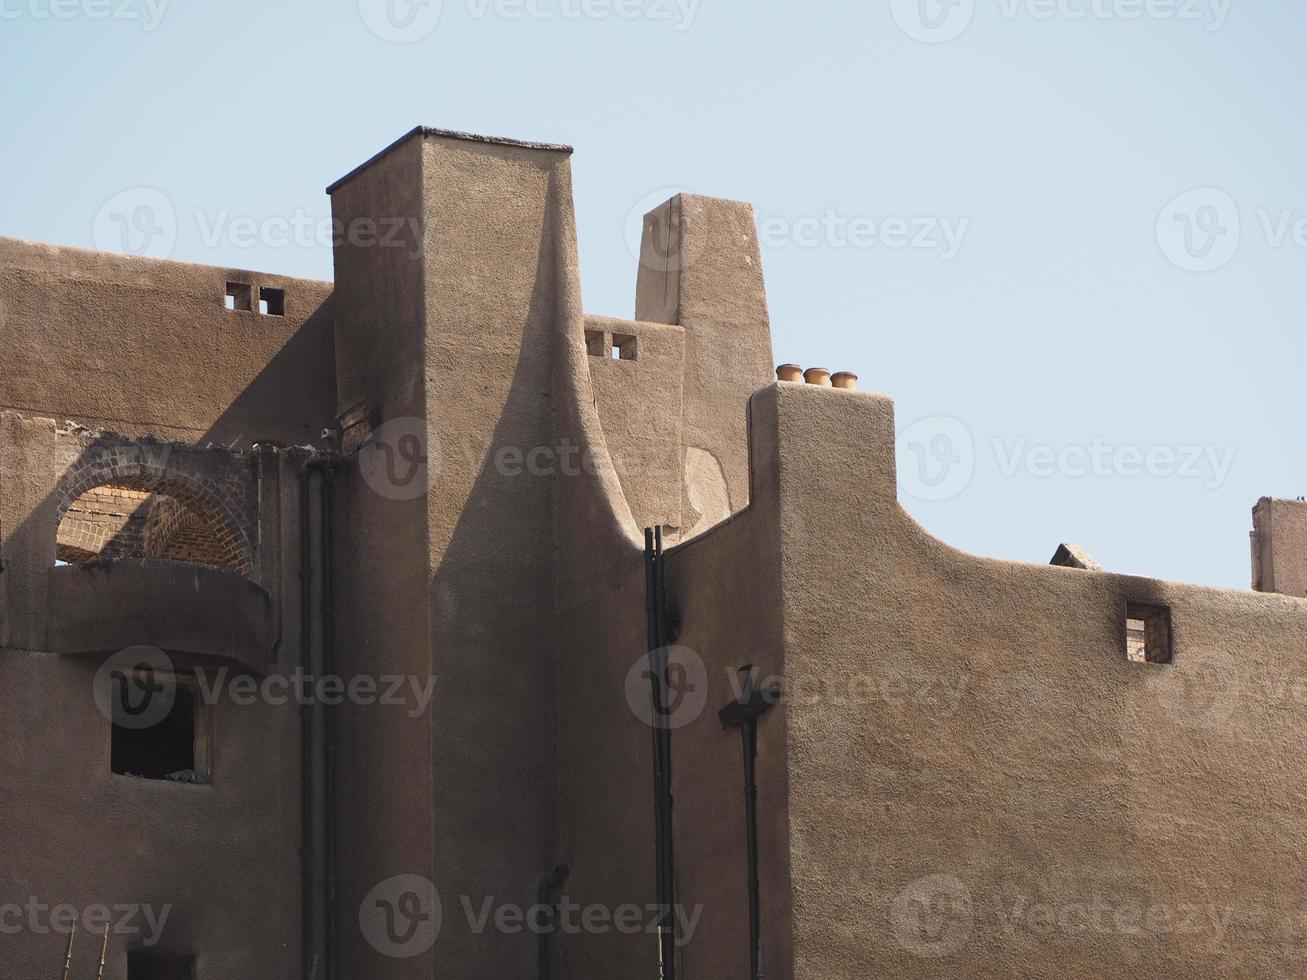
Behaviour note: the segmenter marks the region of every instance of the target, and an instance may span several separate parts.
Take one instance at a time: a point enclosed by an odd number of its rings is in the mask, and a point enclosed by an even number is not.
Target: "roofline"
[[[419,134],[424,137],[432,136],[456,139],[474,142],[548,151],[570,154],[574,152],[573,147],[563,144],[556,144],[474,134],[457,131],[424,126],[418,126],[327,187],[325,192],[330,195],[353,178]]]

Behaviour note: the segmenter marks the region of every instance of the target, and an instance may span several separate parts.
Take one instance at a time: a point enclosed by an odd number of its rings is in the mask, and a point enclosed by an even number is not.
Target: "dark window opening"
[[[117,774],[139,778],[187,783],[204,783],[208,781],[207,746],[204,710],[195,685],[172,677],[158,675],[147,667],[114,675],[111,681],[113,720],[111,740],[111,771]]]
[[[194,980],[194,959],[189,957],[168,956],[145,950],[129,951],[128,962],[127,980]]]
[[[279,316],[285,316],[285,291],[281,289],[260,288],[260,313],[264,315]]]
[[[252,311],[252,288],[249,284],[228,282],[226,286],[226,308],[230,311],[242,311],[247,312]]]
[[[586,330],[585,333],[585,340],[587,353],[591,356],[601,357],[605,356],[605,334],[601,331]]]
[[[637,356],[637,341],[635,336],[629,335],[613,334],[613,358],[620,360],[635,360]]]
[[[1172,645],[1170,611],[1167,607],[1137,603],[1128,603],[1126,617],[1126,645],[1128,658],[1131,662],[1165,664],[1172,662]]]

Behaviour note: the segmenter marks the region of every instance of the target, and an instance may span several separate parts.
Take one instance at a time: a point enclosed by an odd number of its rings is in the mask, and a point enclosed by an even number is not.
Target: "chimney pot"
[[[842,371],[831,376],[831,384],[836,388],[850,390],[857,390],[858,375],[852,372]]]
[[[803,370],[800,365],[787,363],[780,365],[776,368],[777,377],[779,381],[794,383],[798,383],[802,381],[803,375]]]
[[[804,372],[804,378],[807,384],[825,387],[830,387],[832,383],[830,371],[828,369],[817,367],[813,367]]]

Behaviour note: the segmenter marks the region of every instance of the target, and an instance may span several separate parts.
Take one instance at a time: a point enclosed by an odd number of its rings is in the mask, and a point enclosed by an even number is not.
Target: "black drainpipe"
[[[301,749],[301,810],[302,964],[304,980],[313,980],[316,975],[313,830],[314,824],[313,787],[312,706],[306,698],[300,709]],[[300,555],[300,613],[301,669],[305,676],[312,676],[311,597],[311,541],[309,533],[311,467],[306,464],[300,471],[299,515]]]
[[[668,633],[661,528],[646,529],[646,585],[649,674],[651,683],[654,774],[656,883],[660,971],[663,980],[676,980],[675,894],[671,745],[667,637]]]
[[[336,871],[337,807],[336,803],[337,761],[337,721],[335,705],[323,705],[324,749],[324,922],[325,980],[335,980],[338,959],[336,928],[337,885]],[[333,493],[336,461],[328,455],[321,458],[320,546],[322,567],[321,604],[321,636],[323,677],[334,677],[336,673],[334,634],[334,598],[333,539],[334,505]]]
[[[565,865],[558,865],[549,876],[541,880],[538,887],[537,898],[538,974],[539,980],[550,980],[551,972],[552,943],[557,905],[561,899],[561,890],[570,875],[569,868]],[[555,900],[554,895],[559,892],[559,899]]]
[[[761,962],[762,952],[760,901],[757,787],[756,774],[758,719],[778,703],[782,694],[777,684],[764,691],[756,691],[752,665],[746,665],[739,670],[744,677],[743,695],[739,699],[730,703],[718,713],[724,728],[739,727],[742,735],[744,758],[750,940],[750,980],[762,980]]]

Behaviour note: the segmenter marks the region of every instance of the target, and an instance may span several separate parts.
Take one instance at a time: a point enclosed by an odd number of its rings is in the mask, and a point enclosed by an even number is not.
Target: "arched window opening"
[[[127,478],[89,488],[69,504],[59,525],[56,541],[56,563],[79,564],[91,561],[130,558],[152,558],[214,566],[248,574],[248,565],[242,540],[218,509],[190,488],[179,483],[148,477]]]

